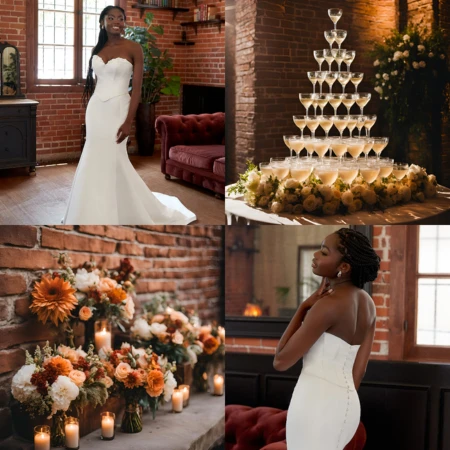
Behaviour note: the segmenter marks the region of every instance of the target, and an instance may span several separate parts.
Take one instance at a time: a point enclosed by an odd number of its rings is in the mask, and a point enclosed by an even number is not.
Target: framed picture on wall
[[[312,271],[311,263],[313,258],[314,252],[317,251],[317,246],[299,246],[298,249],[297,280],[297,307],[310,296],[320,286],[321,278],[315,275]]]

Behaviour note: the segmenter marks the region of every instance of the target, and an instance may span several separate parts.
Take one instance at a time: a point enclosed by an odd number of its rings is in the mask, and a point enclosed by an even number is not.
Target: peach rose
[[[164,389],[164,376],[162,372],[158,370],[152,370],[148,373],[147,380],[147,385],[146,390],[149,396],[154,397],[159,397],[162,393]]]
[[[89,307],[85,306],[84,306],[80,309],[79,314],[79,318],[84,321],[85,321],[89,320],[92,316],[93,315],[92,311]]]
[[[76,350],[67,346],[63,345],[59,345],[57,349],[57,352],[62,356],[68,359],[73,363],[77,362],[79,358],[79,356]]]
[[[86,379],[86,376],[84,372],[77,370],[72,370],[69,374],[69,378],[79,387],[83,384]]]
[[[225,342],[225,328],[220,326],[218,328],[218,335],[222,342]]]
[[[179,345],[183,344],[184,339],[182,334],[177,330],[172,336],[172,342]]]
[[[118,381],[123,381],[125,380],[127,376],[132,370],[131,366],[127,363],[122,362],[117,366],[115,372],[115,376]]]
[[[175,322],[178,321],[179,321],[183,324],[187,324],[189,320],[186,315],[179,311],[173,311],[170,315],[170,319]]]
[[[106,278],[101,278],[99,284],[98,282],[97,290],[101,293],[106,293],[116,288],[117,284],[117,282],[111,278],[105,277]]]
[[[123,311],[123,317],[124,315],[125,319],[130,320],[133,318],[135,310],[135,307],[134,302],[131,296],[128,296],[125,303]]]
[[[154,316],[151,321],[153,323],[162,323],[164,320],[164,315],[160,314],[158,314]]]
[[[106,387],[107,388],[111,387],[113,384],[113,380],[108,376],[105,377],[105,378],[98,380],[103,383]]]

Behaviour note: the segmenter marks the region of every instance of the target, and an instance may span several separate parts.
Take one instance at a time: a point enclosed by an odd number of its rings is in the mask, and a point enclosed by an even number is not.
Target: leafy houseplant
[[[141,95],[141,103],[139,104],[136,116],[136,137],[140,154],[152,156],[154,150],[155,132],[155,105],[160,101],[161,95],[169,95],[180,96],[180,76],[167,76],[166,71],[173,69],[173,60],[169,55],[167,50],[160,50],[157,45],[157,35],[161,36],[165,33],[162,26],[153,24],[154,15],[151,13],[147,13],[145,19],[146,27],[127,27],[125,30],[125,37],[140,44],[142,48],[144,57],[144,68],[143,81]]]

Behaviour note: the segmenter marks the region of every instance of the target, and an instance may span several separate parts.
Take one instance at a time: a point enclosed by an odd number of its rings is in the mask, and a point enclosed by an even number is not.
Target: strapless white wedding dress
[[[360,420],[360,405],[358,395],[354,385],[352,371],[355,359],[361,345],[351,345],[335,335],[325,332],[303,357],[303,368],[293,393],[287,416],[286,433],[288,450],[342,450],[353,437],[358,427]]]
[[[117,132],[127,117],[130,101],[128,87],[133,68],[132,64],[124,58],[114,58],[106,63],[96,54],[93,58],[93,68],[97,76],[97,84],[86,111],[86,142],[75,175],[67,209],[63,223],[73,225],[87,224],[152,225],[188,224],[196,219],[196,215],[190,211],[175,197],[151,192],[134,168],[129,160],[126,148],[126,139],[120,144],[116,144]]]

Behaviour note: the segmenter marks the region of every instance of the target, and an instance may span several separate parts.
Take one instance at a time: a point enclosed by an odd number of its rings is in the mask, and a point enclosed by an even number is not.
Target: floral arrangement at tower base
[[[304,213],[320,215],[351,214],[363,209],[371,211],[376,210],[384,210],[395,205],[405,204],[413,201],[418,202],[423,202],[427,199],[435,197],[437,193],[437,181],[435,175],[427,175],[425,169],[415,165],[410,166],[407,174],[402,180],[398,180],[392,175],[386,178],[379,179],[369,184],[365,182],[361,176],[357,177],[350,186],[344,183],[338,178],[332,186],[325,186],[313,173],[303,184],[292,178],[288,178],[282,181],[273,176],[268,177],[260,172],[253,163],[249,162],[247,171],[240,176],[240,180],[228,189],[228,194],[243,194],[245,202],[252,207],[266,209],[273,213],[300,214]]]

